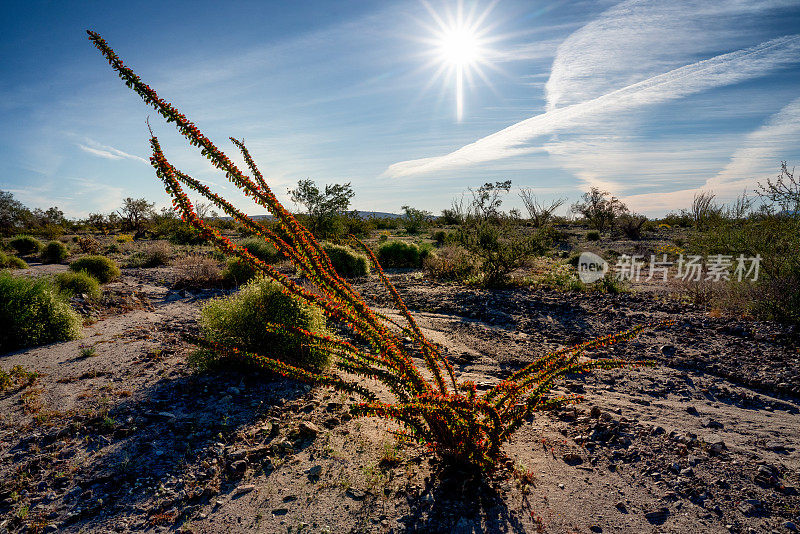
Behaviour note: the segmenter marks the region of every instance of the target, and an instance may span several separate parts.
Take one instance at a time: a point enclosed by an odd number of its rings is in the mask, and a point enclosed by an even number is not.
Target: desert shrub
[[[529,280],[532,285],[536,287],[568,292],[574,291],[578,292],[587,290],[587,286],[578,278],[576,269],[571,267],[571,262],[572,256],[565,263],[552,265],[544,272],[534,278]],[[577,266],[577,255],[575,261],[575,266]]]
[[[272,264],[282,259],[282,258],[275,247],[262,239],[258,238],[251,238],[240,243],[240,246],[244,247],[251,254],[265,263]]]
[[[230,286],[239,286],[245,284],[256,276],[259,272],[254,266],[241,258],[234,257],[228,259],[222,273],[222,278],[225,283]]]
[[[323,249],[328,256],[336,272],[341,276],[347,278],[351,278],[365,276],[370,273],[370,268],[368,259],[365,255],[357,253],[350,247],[328,243],[324,243]]]
[[[40,257],[43,263],[61,263],[68,257],[69,253],[67,246],[58,241],[51,241],[43,249]]]
[[[360,238],[365,238],[369,236],[375,228],[375,224],[373,219],[360,216],[358,212],[351,212],[342,217],[345,235],[353,235]]]
[[[78,236],[77,240],[77,244],[81,252],[88,254],[96,254],[100,251],[101,247],[100,242],[92,237],[88,237]]]
[[[37,239],[31,236],[25,235],[21,235],[15,237],[10,240],[9,244],[19,255],[27,255],[37,253],[42,249],[42,243]]]
[[[43,278],[16,277],[7,272],[1,272],[0,277],[0,322],[3,326],[0,330],[0,352],[6,352],[17,349],[73,339],[80,337],[81,318],[70,306],[66,296],[60,293],[50,280]]]
[[[617,218],[616,225],[623,235],[632,240],[640,240],[643,227],[647,221],[647,217],[633,213],[623,213]]]
[[[15,365],[7,372],[0,368],[0,395],[8,389],[13,387],[18,388],[22,388],[32,386],[40,376],[39,372],[26,370],[22,365]]]
[[[469,220],[459,228],[459,243],[468,251],[480,260],[480,268],[482,275],[481,283],[487,287],[501,287],[508,284],[511,273],[525,264],[532,255],[544,252],[547,244],[538,231],[533,234],[527,234],[510,219],[499,218],[482,220],[475,218]]]
[[[400,228],[402,224],[402,220],[400,217],[392,216],[388,216],[384,217],[373,217],[370,219],[372,224],[376,229],[381,230],[394,230]]]
[[[69,269],[76,272],[85,271],[96,279],[101,283],[106,283],[120,276],[121,272],[115,261],[105,256],[93,255],[89,255],[78,259],[70,263]]]
[[[175,261],[174,265],[176,269],[177,275],[175,286],[179,288],[204,288],[217,286],[221,284],[222,280],[222,273],[218,261],[210,257],[198,254],[191,254]]]
[[[587,232],[586,237],[588,241],[599,241],[601,236],[600,237],[600,232],[595,230],[593,230]]]
[[[373,310],[346,281],[339,281],[316,239],[281,205],[259,171],[243,142],[231,139],[241,152],[250,172],[245,174],[182,114],[162,98],[126,66],[98,34],[89,31],[90,39],[126,83],[170,122],[220,170],[259,205],[267,208],[280,224],[279,231],[273,232],[191,177],[178,171],[165,157],[157,137],[151,136],[152,164],[182,216],[225,254],[239,258],[276,281],[274,293],[316,306],[345,326],[353,336],[353,343],[291,327],[292,322],[273,323],[250,319],[242,324],[246,333],[263,330],[270,334],[297,334],[300,350],[334,357],[324,373],[276,359],[277,349],[266,343],[256,343],[254,350],[242,351],[234,342],[197,342],[202,346],[235,361],[244,362],[295,379],[330,387],[363,400],[349,409],[353,415],[387,418],[402,427],[402,436],[422,444],[449,463],[456,463],[489,472],[505,459],[502,446],[536,412],[579,400],[572,397],[550,395],[556,381],[569,374],[648,363],[604,359],[590,360],[581,358],[586,350],[634,337],[644,326],[553,352],[510,374],[495,387],[479,392],[475,383],[458,378],[444,353],[424,335],[395,288],[380,268],[372,251],[361,243],[403,319],[403,329],[397,329],[387,317]],[[196,212],[181,184],[204,196],[230,216],[254,232],[260,233],[292,260],[304,284],[258,260],[208,226]],[[413,343],[404,343],[403,337],[410,337]],[[254,292],[266,284],[258,283]]]
[[[671,228],[676,227],[687,228],[692,226],[693,222],[692,216],[685,208],[679,212],[668,212],[660,221],[661,225],[666,225]]]
[[[283,292],[277,282],[262,278],[243,286],[237,294],[212,300],[201,311],[199,323],[204,336],[214,342],[238,347],[244,350],[267,354],[282,361],[306,368],[322,369],[327,365],[329,354],[311,344],[301,334],[284,330],[280,332],[271,331],[265,325],[275,325],[308,331],[318,335],[326,335],[325,318],[321,310]]]
[[[708,231],[695,234],[687,246],[692,250],[709,254],[719,254],[731,256],[731,272],[736,267],[739,254],[747,258],[760,256],[758,281],[744,280],[740,282],[732,275],[730,285],[741,285],[741,289],[720,294],[734,296],[738,302],[746,304],[743,311],[758,317],[791,323],[800,323],[800,219],[774,215],[767,215],[744,220],[715,219],[711,221]],[[720,302],[720,308],[733,308],[735,303]]]
[[[429,276],[438,280],[461,281],[467,280],[477,274],[479,269],[479,262],[462,247],[459,246],[449,245],[431,253],[423,260],[423,271]]]
[[[169,264],[172,258],[172,249],[164,242],[159,241],[146,244],[144,249],[136,252],[129,257],[127,261],[127,266],[137,268],[149,268],[161,266]]]
[[[116,242],[119,243],[130,243],[134,241],[133,235],[129,234],[120,234],[115,237]]]
[[[17,269],[23,269],[28,268],[28,264],[22,259],[16,256],[6,254],[0,251],[0,268]]]
[[[710,224],[719,222],[723,212],[723,207],[716,204],[714,200],[716,196],[709,192],[700,192],[694,196],[691,209],[691,213],[694,224],[698,229],[703,230],[707,229]]]
[[[566,199],[560,198],[553,200],[548,203],[539,200],[531,188],[523,188],[519,190],[519,195],[523,202],[528,212],[531,223],[536,227],[541,227],[547,225],[552,219],[556,210],[566,202]]]
[[[414,268],[419,267],[421,263],[420,254],[420,248],[415,244],[397,240],[385,242],[378,247],[377,254],[378,261],[383,267],[406,268]]]
[[[443,230],[438,230],[433,232],[431,236],[437,246],[440,247],[456,243],[458,242],[457,235],[455,232],[450,232]]]
[[[85,271],[68,271],[57,274],[54,279],[56,287],[61,291],[70,295],[76,295],[85,294],[94,299],[100,297],[100,286],[98,280],[90,275]]]
[[[176,245],[197,245],[203,243],[204,241],[200,236],[196,229],[178,220],[175,223],[167,235],[169,242]]]

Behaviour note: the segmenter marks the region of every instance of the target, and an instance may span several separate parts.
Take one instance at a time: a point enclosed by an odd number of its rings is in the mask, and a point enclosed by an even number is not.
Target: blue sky
[[[404,203],[437,213],[468,188],[490,181],[511,179],[515,187],[531,187],[543,198],[567,197],[571,203],[592,184],[623,197],[634,210],[653,215],[688,206],[697,190],[710,190],[726,201],[778,171],[780,161],[800,162],[800,7],[796,0],[644,1],[531,1],[463,2],[464,19],[480,19],[481,63],[466,69],[462,118],[457,120],[455,73],[438,51],[436,19],[457,18],[457,2],[326,2],[309,0],[288,2],[27,2],[8,2],[0,28],[0,186],[31,207],[58,206],[72,217],[117,209],[125,196],[146,197],[163,206],[169,202],[149,164],[146,119],[150,116],[168,157],[178,167],[215,188],[250,214],[257,211],[117,78],[86,38],[85,29],[95,29],[142,78],[199,125],[208,136],[234,157],[228,136],[243,138],[281,199],[299,179],[312,178],[320,184],[352,182],[356,209],[399,212]],[[517,197],[510,196],[506,206],[520,206]]]

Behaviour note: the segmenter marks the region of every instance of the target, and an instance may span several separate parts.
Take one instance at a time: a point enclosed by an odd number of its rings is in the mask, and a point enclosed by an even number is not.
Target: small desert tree
[[[618,199],[606,191],[603,191],[596,187],[591,187],[589,192],[582,194],[582,201],[572,205],[571,209],[573,213],[580,214],[586,219],[590,226],[601,232],[611,227],[618,216],[628,211],[626,206]]]
[[[422,210],[406,205],[402,206],[404,213],[404,215],[402,223],[408,234],[417,234],[421,231],[429,226],[430,222],[430,214],[428,211]]]
[[[779,174],[774,182],[768,178],[766,184],[758,183],[758,194],[763,199],[779,206],[784,214],[794,217],[800,218],[800,176],[796,177],[794,172],[794,168],[789,172],[786,161],[782,161]]]
[[[24,224],[31,219],[31,213],[19,200],[15,199],[13,193],[0,190],[0,234],[9,235],[14,233],[26,225]]]
[[[511,180],[507,180],[502,182],[498,181],[494,183],[487,182],[476,190],[469,189],[473,197],[469,210],[469,216],[485,221],[490,220],[495,220],[500,218],[500,207],[502,203],[502,197],[510,191],[511,187]]]
[[[299,180],[297,187],[288,191],[293,202],[304,205],[309,216],[311,230],[316,236],[329,237],[343,233],[342,215],[347,211],[351,200],[355,195],[349,182],[344,184],[326,184],[324,191],[320,190],[311,179]]]
[[[122,218],[127,229],[134,231],[137,237],[144,235],[144,227],[150,217],[154,214],[153,209],[156,203],[149,203],[145,198],[135,199],[128,197],[123,200],[123,205],[119,211]]]
[[[85,224],[93,228],[97,231],[105,235],[106,235],[118,227],[120,223],[120,217],[116,212],[112,212],[107,215],[100,213],[90,213],[85,221]]]

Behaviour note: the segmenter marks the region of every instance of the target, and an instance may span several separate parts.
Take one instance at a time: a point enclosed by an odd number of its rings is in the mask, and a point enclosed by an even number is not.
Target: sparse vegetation
[[[198,254],[191,254],[177,260],[174,264],[176,268],[177,274],[176,287],[181,288],[205,288],[217,286],[221,284],[223,279],[220,267],[219,262],[210,257]]]
[[[43,278],[37,279],[30,279],[26,277],[16,277],[7,272],[0,272],[0,323],[3,327],[0,331],[0,352],[7,352],[16,349],[40,345],[53,342],[74,339],[80,336],[81,320],[77,313],[70,308],[65,296],[58,291],[49,280]]]
[[[306,207],[309,229],[317,236],[324,238],[338,237],[344,233],[344,223],[342,219],[343,215],[347,210],[354,194],[350,183],[340,184],[326,184],[324,191],[320,191],[312,180],[299,180],[297,187],[289,191],[291,200]]]
[[[69,269],[76,272],[84,271],[91,275],[101,283],[107,283],[115,279],[120,276],[121,272],[115,261],[105,256],[95,255],[90,255],[78,259],[70,263]]]
[[[548,203],[539,200],[530,188],[522,188],[519,194],[528,212],[531,221],[535,227],[541,227],[549,224],[553,217],[556,210],[566,202],[566,199],[562,198],[555,199]]]
[[[407,205],[402,206],[404,213],[402,221],[403,226],[408,234],[416,235],[425,229],[430,225],[430,213],[426,211],[414,208]]]
[[[92,237],[77,236],[77,244],[81,252],[88,254],[97,254],[101,249],[101,243]]]

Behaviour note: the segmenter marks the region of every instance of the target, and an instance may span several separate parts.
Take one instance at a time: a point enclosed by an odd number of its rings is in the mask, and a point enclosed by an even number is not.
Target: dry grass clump
[[[159,241],[146,244],[143,250],[138,251],[131,255],[128,260],[128,267],[148,268],[161,266],[170,264],[173,254],[173,249],[165,242]]]
[[[428,255],[423,261],[423,270],[426,275],[438,280],[463,281],[473,277],[478,274],[480,265],[478,260],[462,247],[452,245],[450,246],[445,246]]]
[[[174,286],[185,288],[205,288],[219,286],[222,281],[222,273],[219,263],[215,260],[207,256],[200,254],[191,254],[179,259],[174,262],[178,276]]]

